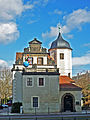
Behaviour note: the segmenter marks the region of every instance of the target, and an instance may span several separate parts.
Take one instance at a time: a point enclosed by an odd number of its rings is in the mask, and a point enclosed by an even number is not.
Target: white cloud
[[[43,0],[43,5],[46,6],[49,1],[50,0]]]
[[[53,12],[49,12],[49,14],[54,14],[61,15],[62,13],[63,12],[57,9],[56,8]]]
[[[30,20],[28,23],[28,24],[32,24],[37,22],[38,20],[39,19],[35,20]]]
[[[21,15],[22,13],[23,12],[27,9],[31,9],[35,6],[34,5],[29,3],[23,4],[23,0],[0,0],[0,43],[6,44],[12,42],[12,41],[17,39],[19,36],[19,32],[17,26],[17,24],[15,22],[16,17]]]
[[[68,33],[72,30],[76,28],[80,29],[81,30],[82,29],[82,25],[85,23],[86,23],[90,22],[90,11],[88,11],[85,9],[79,9],[75,11],[74,11],[70,14],[66,16],[64,16],[64,20],[66,21],[66,26],[65,24],[62,28],[63,33]]]
[[[80,57],[73,57],[73,66],[75,66],[86,65],[90,64],[90,53],[89,53],[85,55]]]
[[[58,31],[57,27],[50,27],[50,32],[42,33],[42,37],[53,37],[57,35]]]
[[[35,0],[32,4],[34,7],[41,6],[46,6],[50,0]]]
[[[23,1],[21,0],[2,0],[4,1],[0,0],[0,19],[4,20],[7,21],[5,20],[10,20],[14,19],[17,15],[21,15],[22,12],[26,9],[31,9],[34,7],[32,6],[34,5],[30,4],[23,5]]]
[[[10,61],[6,62],[5,60],[0,59],[0,69],[3,68],[10,68],[11,69],[12,68],[14,63],[16,62],[14,61]]]
[[[90,43],[87,43],[82,46],[89,47],[90,47]]]
[[[0,43],[2,43],[6,44],[12,42],[12,41],[17,39],[19,35],[19,31],[17,29],[17,25],[15,23],[11,22],[7,23],[0,23]]]
[[[8,65],[6,61],[0,59],[0,68],[7,67]]]
[[[24,4],[23,0],[0,0],[0,43],[7,44],[5,43],[10,43],[11,41],[16,40],[19,36],[19,32],[15,21],[17,16],[23,15],[22,14],[23,12],[28,9],[32,9],[36,7],[37,5],[42,6],[48,5],[47,4],[49,0],[41,0],[35,1],[31,3],[31,2],[30,0],[28,1]],[[34,22],[36,21],[32,21],[30,22]]]
[[[70,39],[74,38],[73,37],[73,35],[71,34],[67,34],[67,38]]]
[[[82,25],[86,23],[89,23],[90,21],[90,11],[88,11],[85,9],[79,9],[74,11],[68,15],[63,17],[63,21],[64,20],[66,24],[63,26],[61,26],[61,32],[64,32],[62,33],[67,34],[71,32],[72,30],[77,28],[77,29],[81,30],[82,29]],[[51,26],[50,28],[50,32],[42,33],[42,37],[55,37],[57,35],[58,29],[57,31],[57,26],[55,27]]]
[[[57,9],[55,9],[54,11],[54,15],[55,14],[61,15],[62,13],[63,12]]]

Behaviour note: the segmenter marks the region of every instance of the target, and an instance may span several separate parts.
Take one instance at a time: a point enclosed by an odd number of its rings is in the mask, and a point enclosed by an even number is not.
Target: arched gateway
[[[71,112],[75,111],[75,99],[73,95],[69,93],[67,93],[63,95],[61,100],[61,104],[62,108],[61,106],[61,111],[65,111],[63,112],[67,111],[71,111]]]

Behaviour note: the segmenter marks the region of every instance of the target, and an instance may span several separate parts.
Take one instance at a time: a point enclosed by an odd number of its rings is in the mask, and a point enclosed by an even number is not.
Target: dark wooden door
[[[64,98],[64,111],[73,111],[73,100],[72,96],[68,95],[67,94]]]

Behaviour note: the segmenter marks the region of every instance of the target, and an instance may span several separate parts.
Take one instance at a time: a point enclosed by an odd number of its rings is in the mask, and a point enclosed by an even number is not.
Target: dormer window
[[[63,60],[64,58],[64,53],[60,53],[60,59]]]
[[[43,65],[43,58],[41,57],[39,57],[37,61],[38,63],[38,65]]]

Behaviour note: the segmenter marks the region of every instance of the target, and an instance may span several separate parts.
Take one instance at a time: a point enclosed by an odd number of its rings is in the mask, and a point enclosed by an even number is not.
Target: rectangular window
[[[33,97],[33,107],[38,107],[38,97]]]
[[[27,86],[33,86],[32,78],[27,78]]]
[[[44,78],[39,78],[39,86],[44,86]]]
[[[38,58],[38,63],[39,65],[43,65],[43,58],[38,57],[40,58]]]
[[[79,105],[80,104],[79,101],[76,101],[76,105]]]
[[[64,53],[60,53],[60,59],[64,59]]]
[[[70,77],[70,73],[68,73],[68,77]]]

